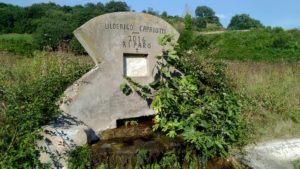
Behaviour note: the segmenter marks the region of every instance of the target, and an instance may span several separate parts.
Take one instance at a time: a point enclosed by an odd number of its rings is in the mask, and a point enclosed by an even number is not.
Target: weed
[[[84,146],[78,147],[70,152],[69,151],[68,158],[68,168],[71,169],[82,169],[91,168],[92,163],[92,159],[90,150],[88,146],[86,145]],[[101,168],[105,169],[105,165],[101,165],[98,167],[103,167]]]

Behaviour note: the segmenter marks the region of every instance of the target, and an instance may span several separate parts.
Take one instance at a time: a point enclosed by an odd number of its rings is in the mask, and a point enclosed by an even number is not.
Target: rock
[[[243,155],[239,154],[238,157],[242,163],[252,168],[257,169],[292,169],[294,168],[292,162],[298,159],[300,159],[300,138],[295,138],[297,139],[291,139],[271,141],[267,142],[259,143],[255,145],[251,145],[247,146],[244,150],[244,154]]]
[[[98,139],[94,132],[87,126],[75,118],[68,115],[63,115],[55,120],[50,124],[42,127],[41,136],[42,134],[43,138],[37,142],[37,146],[40,152],[40,156],[39,160],[43,163],[50,163],[52,168],[66,168],[67,164],[66,159],[67,161],[67,153],[74,149],[77,146],[81,146],[87,144],[89,144]]]

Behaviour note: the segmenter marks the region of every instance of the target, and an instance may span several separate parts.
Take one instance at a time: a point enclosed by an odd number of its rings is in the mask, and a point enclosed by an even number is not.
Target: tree
[[[222,26],[220,22],[218,17],[214,15],[216,14],[215,13],[210,7],[204,6],[198,6],[195,11],[196,18],[195,19],[195,24],[198,29],[203,29],[210,27],[215,27],[213,28],[218,29],[222,28]]]
[[[46,16],[46,14],[50,13],[53,11],[57,11],[62,9],[60,6],[54,3],[50,2],[51,3],[45,3],[33,4],[32,6],[28,7],[25,8],[25,18],[26,22],[24,25],[27,34],[28,33],[34,33],[39,25],[38,24],[40,19]]]
[[[209,7],[205,6],[198,6],[195,11],[196,17],[202,18],[206,17],[210,17],[215,16],[215,12]]]
[[[0,33],[23,33],[24,29],[24,9],[20,7],[2,3],[0,3]]]
[[[231,20],[229,26],[228,24],[228,29],[235,30],[242,30],[256,28],[260,28],[264,27],[262,23],[258,20],[256,20],[252,18],[247,14],[239,14],[241,15],[237,15],[233,16]]]
[[[47,15],[47,16],[42,18],[38,21],[38,25],[39,25],[34,35],[35,44],[41,49],[45,49],[53,51],[55,51],[59,49],[59,47],[65,44],[68,44],[69,42],[72,38],[73,37],[72,32],[74,29],[72,26],[71,22],[71,18],[70,14],[66,14],[61,11],[52,11],[52,12]]]
[[[99,2],[100,3],[95,4],[91,3],[88,3],[83,6],[79,5],[73,7],[72,11],[73,11],[72,15],[72,19],[71,19],[73,23],[74,27],[74,29],[80,26],[92,18],[100,15],[105,13],[105,8],[103,4]]]
[[[168,18],[168,15],[166,11],[164,11],[163,13],[162,11],[161,17],[164,18]]]
[[[182,49],[187,49],[191,47],[193,40],[192,41],[193,37],[193,32],[192,27],[193,29],[193,23],[191,15],[187,14],[186,14],[184,18],[184,21],[185,27],[179,39],[179,43]]]
[[[152,7],[148,7],[148,9],[146,10],[141,11],[144,13],[145,13],[156,16],[159,16],[159,12],[154,10]]]
[[[117,12],[126,11],[130,11],[130,7],[125,3],[127,2],[111,1],[107,3],[106,3],[105,7],[105,11],[106,13]]]

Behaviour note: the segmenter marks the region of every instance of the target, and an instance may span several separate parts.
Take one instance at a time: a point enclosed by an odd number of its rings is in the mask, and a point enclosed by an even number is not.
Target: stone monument
[[[180,35],[172,26],[162,19],[148,14],[128,12],[118,12],[99,16],[92,19],[74,31],[76,37],[94,61],[96,66],[94,68],[66,90],[64,94],[65,96],[60,107],[64,112],[78,118],[91,128],[98,134],[103,130],[116,127],[116,121],[119,119],[124,119],[143,116],[153,115],[154,111],[150,109],[146,101],[136,93],[126,96],[121,91],[119,86],[125,82],[124,77],[125,75],[142,84],[147,84],[153,81],[154,72],[152,71],[156,63],[156,56],[160,55],[162,51],[162,47],[158,43],[158,36],[165,34],[173,34],[176,41]]]
[[[50,124],[42,127],[42,133],[43,139],[37,142],[37,146],[40,151],[40,161],[43,163],[50,163],[52,168],[66,168],[67,164],[65,154],[76,147],[96,141],[103,130],[116,127],[116,120],[144,116],[153,115],[154,111],[150,109],[146,101],[136,93],[126,96],[121,92],[120,87],[125,81],[124,76],[130,77],[134,80],[142,84],[146,84],[153,81],[154,72],[152,71],[156,63],[156,56],[160,55],[162,51],[162,47],[158,44],[158,36],[165,34],[173,34],[176,41],[179,36],[178,32],[169,24],[165,21],[157,17],[148,14],[128,12],[119,12],[99,16],[92,19],[74,31],[76,37],[91,57],[95,63],[95,67],[79,79],[64,92],[64,96],[60,104],[60,108],[63,112],[62,116],[55,120]]]

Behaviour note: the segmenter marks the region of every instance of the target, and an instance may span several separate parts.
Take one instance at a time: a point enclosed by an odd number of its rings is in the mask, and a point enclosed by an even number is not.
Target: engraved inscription
[[[133,30],[133,26],[134,28],[133,24],[124,24],[112,23],[108,23],[106,24],[105,25],[105,29],[110,29],[125,30]]]
[[[137,32],[153,33],[158,34],[165,34],[167,33],[165,28],[162,28],[153,26],[141,25],[137,25],[125,23],[105,23],[104,28],[108,30],[119,30],[130,31],[135,30]]]
[[[129,35],[122,43],[122,47],[125,48],[143,49],[147,49],[148,47],[148,49],[152,47],[152,44],[146,40],[144,36],[134,35]]]

